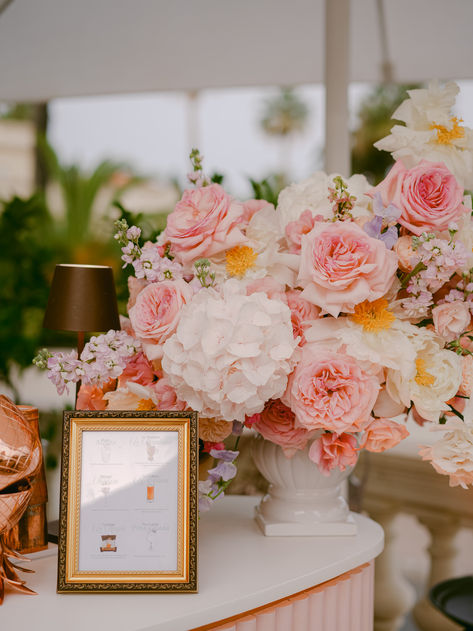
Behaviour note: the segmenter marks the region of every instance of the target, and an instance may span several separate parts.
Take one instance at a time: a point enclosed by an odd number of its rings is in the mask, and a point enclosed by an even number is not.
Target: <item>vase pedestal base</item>
[[[341,522],[287,522],[271,520],[265,517],[262,513],[258,505],[255,509],[255,519],[260,528],[265,536],[352,536],[357,534],[357,528],[352,515],[348,515],[345,521]]]

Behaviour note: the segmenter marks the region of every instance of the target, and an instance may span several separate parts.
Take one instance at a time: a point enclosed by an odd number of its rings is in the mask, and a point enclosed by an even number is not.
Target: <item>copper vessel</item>
[[[41,466],[32,483],[32,491],[26,510],[21,518],[5,537],[7,545],[12,549],[24,554],[40,551],[48,547],[47,534],[47,521],[46,512],[47,492],[44,462],[43,458]],[[25,405],[17,406],[33,432],[39,437],[39,416],[37,408]]]

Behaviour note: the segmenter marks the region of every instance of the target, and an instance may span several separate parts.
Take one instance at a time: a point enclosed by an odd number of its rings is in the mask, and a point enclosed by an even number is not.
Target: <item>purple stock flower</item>
[[[389,223],[397,220],[401,216],[401,211],[395,205],[390,204],[386,207],[384,207],[380,193],[376,192],[374,197],[373,204],[373,211],[375,216],[369,221],[364,224],[363,229],[370,237],[383,241],[387,249],[392,249],[398,238],[398,229],[394,226],[389,226],[383,233],[383,227]]]
[[[234,420],[233,422],[232,429],[232,434],[238,436],[239,436],[243,433],[244,425],[242,422]]]
[[[237,472],[237,468],[233,463],[220,460],[216,466],[208,471],[209,479],[216,482],[217,480],[221,479],[225,482],[230,480],[234,478]]]
[[[221,460],[225,462],[232,462],[239,456],[239,451],[223,450],[217,450],[213,449],[210,451],[210,455],[215,458]]]
[[[388,204],[388,206],[384,207],[381,194],[380,195],[379,191],[375,193],[373,200],[373,211],[375,215],[381,217],[386,220],[387,223],[397,220],[401,215],[401,210],[392,203]]]

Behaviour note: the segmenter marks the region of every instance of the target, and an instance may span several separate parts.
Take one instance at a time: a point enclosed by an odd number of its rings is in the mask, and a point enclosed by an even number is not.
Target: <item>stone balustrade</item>
[[[408,612],[413,608],[413,616],[419,628],[426,631],[453,631],[460,628],[448,620],[429,603],[428,591],[431,586],[454,575],[453,565],[457,553],[454,540],[460,528],[473,528],[473,491],[449,486],[447,477],[437,474],[429,462],[423,462],[417,454],[418,441],[408,440],[404,447],[400,446],[391,452],[380,454],[362,453],[356,474],[364,479],[363,509],[385,529],[385,550],[376,560],[375,581],[375,631],[396,631],[400,629]],[[423,596],[417,600],[414,588],[402,575],[399,552],[396,546],[396,533],[393,527],[394,519],[400,513],[412,514],[428,531],[431,540],[428,552],[430,559],[430,572]],[[473,549],[461,551],[471,556],[471,573],[473,573]]]

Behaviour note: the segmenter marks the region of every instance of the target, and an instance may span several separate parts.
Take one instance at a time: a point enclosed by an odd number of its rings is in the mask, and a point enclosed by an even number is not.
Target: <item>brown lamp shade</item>
[[[93,332],[103,332],[112,329],[120,330],[120,325],[112,267],[103,266],[63,264],[56,265],[43,324],[45,328],[59,330]]]

